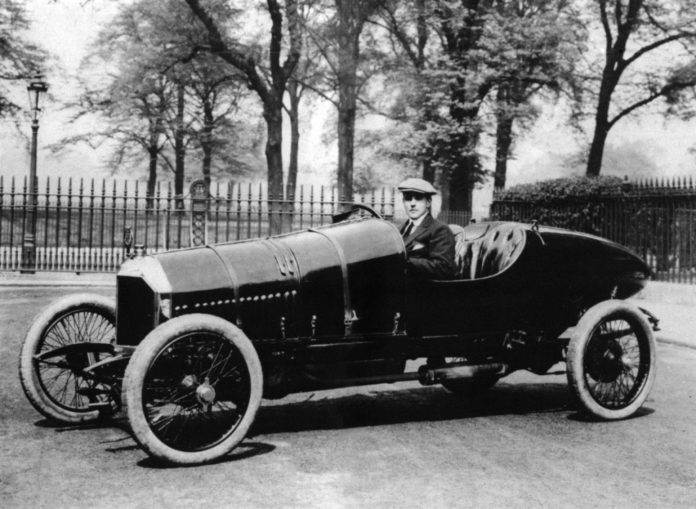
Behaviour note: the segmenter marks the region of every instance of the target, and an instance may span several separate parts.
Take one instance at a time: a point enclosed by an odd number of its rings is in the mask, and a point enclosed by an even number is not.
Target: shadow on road
[[[211,465],[227,463],[246,459],[271,452],[275,449],[274,445],[261,442],[252,442],[244,441],[230,454],[208,464]],[[179,466],[165,463],[150,457],[148,457],[137,462],[138,466],[146,468],[159,469],[190,468],[190,466]]]
[[[580,412],[575,412],[568,415],[568,419],[581,422],[586,422],[590,423],[595,422],[607,422],[597,417]],[[634,414],[627,418],[622,420],[630,420],[642,417],[653,414],[656,410],[646,407],[640,407]]]
[[[34,423],[35,426],[43,428],[55,429],[56,432],[62,432],[80,430],[85,430],[106,428],[119,427],[122,427],[116,424],[116,420],[112,418],[105,418],[94,421],[81,424],[64,423],[47,419],[42,419]]]
[[[438,386],[428,387],[413,387],[391,390],[363,388],[360,393],[341,395],[333,391],[311,393],[291,396],[294,400],[286,402],[280,400],[262,405],[247,437],[279,433],[389,425],[412,422],[456,420],[490,416],[559,413],[558,417],[583,422],[598,421],[574,410],[571,395],[565,382],[546,382],[541,383],[501,383],[473,398],[454,394]],[[84,425],[61,425],[45,419],[35,422],[36,426],[53,429],[57,432],[110,428],[120,429],[124,434],[103,442],[108,452],[117,453],[141,449],[131,437],[127,419],[123,415],[110,420],[102,420]],[[272,452],[276,446],[259,441],[245,441],[230,454],[213,463],[228,463]],[[153,458],[145,458],[137,462],[138,466],[155,469],[177,468],[177,466],[163,463]],[[641,417],[652,414],[655,410],[643,407],[632,418]],[[303,396],[308,399],[296,401]],[[569,415],[560,415],[569,411]]]
[[[495,415],[566,411],[570,406],[571,400],[566,383],[541,383],[537,384],[501,384],[473,399],[453,394],[439,387],[421,387],[399,390],[375,391],[336,397],[326,397],[322,399],[261,407],[249,435],[255,435],[323,429],[335,429],[368,426],[375,426],[411,422],[461,419]]]

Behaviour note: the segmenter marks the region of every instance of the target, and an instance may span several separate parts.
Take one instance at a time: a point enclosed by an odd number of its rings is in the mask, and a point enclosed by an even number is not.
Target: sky
[[[115,0],[29,0],[27,4],[30,17],[33,21],[31,37],[56,55],[61,70],[48,76],[50,94],[41,122],[39,141],[38,173],[40,178],[47,175],[76,175],[94,177],[109,176],[103,164],[104,154],[84,146],[71,149],[59,158],[44,148],[74,129],[67,114],[59,109],[58,102],[74,95],[75,89],[70,77],[78,72],[80,62],[97,30],[107,22],[118,4]],[[613,153],[610,165],[619,173],[630,171],[641,177],[686,176],[695,174],[695,156],[688,151],[696,145],[696,122],[666,121],[659,115],[642,115],[623,120],[612,130],[608,139],[609,151]],[[540,120],[516,145],[514,158],[509,162],[508,183],[513,184],[568,175],[563,163],[569,157],[577,154],[589,139],[589,133],[582,136],[565,125],[565,112],[559,106],[547,106]],[[28,137],[30,130],[28,119],[23,125],[24,136],[18,136],[8,124],[0,126],[0,174],[25,176],[29,163]],[[302,139],[305,153],[312,152],[304,161],[316,161],[323,165],[331,164],[335,151],[328,147],[323,153],[317,153],[318,142],[326,117],[320,117],[304,123],[308,128]],[[478,193],[477,205],[484,205],[491,198],[489,189]],[[484,157],[484,165],[492,170],[493,160]]]
[[[45,147],[57,141],[72,130],[69,115],[60,109],[59,102],[75,96],[75,86],[72,77],[77,74],[80,62],[100,25],[107,21],[114,8],[114,2],[107,0],[28,0],[27,13],[33,25],[29,37],[55,55],[56,68],[45,77],[49,87],[48,97],[44,100],[44,110],[40,120],[37,166],[39,177],[58,175],[106,176],[109,172],[100,168],[102,155],[86,147],[80,147],[60,157],[50,153]],[[24,176],[29,165],[29,147],[30,123],[28,118],[20,124],[21,136],[10,124],[0,124],[2,139],[0,143],[0,174],[7,176],[11,175]],[[16,99],[19,105],[29,107],[25,86],[21,84]]]

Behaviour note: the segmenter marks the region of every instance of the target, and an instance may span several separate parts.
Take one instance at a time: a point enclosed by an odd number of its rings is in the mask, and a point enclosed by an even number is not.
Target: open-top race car
[[[371,210],[371,217],[347,217],[332,225],[267,238],[172,251],[125,261],[117,275],[117,303],[97,295],[81,294],[65,297],[45,309],[31,326],[20,354],[20,377],[26,395],[37,410],[51,419],[77,424],[125,409],[135,439],[150,455],[179,465],[210,462],[230,452],[247,435],[262,398],[279,398],[293,392],[406,380],[439,385],[464,395],[486,390],[502,377],[522,368],[542,375],[564,360],[569,386],[581,409],[595,417],[612,420],[630,417],[644,402],[654,382],[656,358],[653,330],[658,330],[655,316],[622,300],[644,288],[651,271],[637,256],[619,245],[591,235],[518,223],[482,223],[452,228],[456,241],[457,279],[433,282],[408,277],[404,244],[396,227]]]

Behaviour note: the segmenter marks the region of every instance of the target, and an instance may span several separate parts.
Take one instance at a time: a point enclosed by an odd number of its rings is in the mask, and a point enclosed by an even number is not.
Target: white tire
[[[47,418],[67,423],[81,423],[99,418],[99,411],[87,407],[90,403],[107,401],[110,397],[105,393],[109,388],[79,374],[81,369],[99,359],[99,354],[79,353],[50,355],[58,348],[84,342],[115,343],[115,305],[112,299],[97,294],[73,294],[55,301],[36,316],[26,336],[21,349],[19,361],[19,376],[24,393],[35,408]],[[105,392],[98,396],[93,393]]]
[[[229,453],[242,441],[254,420],[263,394],[263,378],[261,365],[253,344],[238,327],[219,317],[202,314],[188,314],[167,321],[149,333],[136,349],[126,369],[123,386],[124,406],[136,441],[153,457],[173,464],[190,465],[211,462]]]
[[[641,311],[629,303],[618,300],[609,300],[595,305],[584,314],[574,331],[569,344],[567,358],[567,379],[572,392],[584,411],[596,417],[608,420],[624,419],[632,415],[643,405],[654,383],[656,371],[656,349],[654,336],[649,323]]]

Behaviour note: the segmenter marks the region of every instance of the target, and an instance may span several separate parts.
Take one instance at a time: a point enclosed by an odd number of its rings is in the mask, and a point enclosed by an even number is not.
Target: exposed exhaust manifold
[[[503,363],[474,364],[464,363],[453,363],[438,367],[434,367],[426,365],[419,368],[419,380],[422,385],[431,385],[441,383],[442,381],[451,380],[470,379],[485,375],[495,375],[504,376],[508,371],[508,365]]]

